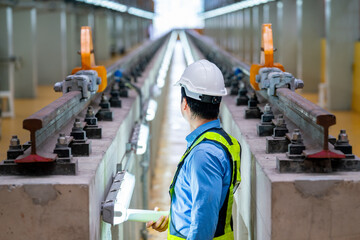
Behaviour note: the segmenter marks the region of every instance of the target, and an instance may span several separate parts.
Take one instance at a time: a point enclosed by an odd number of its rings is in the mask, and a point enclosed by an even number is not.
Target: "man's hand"
[[[146,225],[147,228],[151,227],[155,230],[159,232],[163,232],[167,230],[168,226],[168,222],[169,222],[168,216],[161,216],[156,222],[152,221],[147,222]],[[161,210],[157,207],[155,207],[154,211],[158,211]]]

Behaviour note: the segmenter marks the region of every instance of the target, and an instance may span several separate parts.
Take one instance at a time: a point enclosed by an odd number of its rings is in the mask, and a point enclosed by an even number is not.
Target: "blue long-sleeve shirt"
[[[194,147],[188,156],[183,160],[184,164],[179,173],[174,189],[174,195],[172,199],[171,218],[177,231],[178,231],[189,240],[207,240],[213,239],[217,225],[219,212],[224,202],[230,184],[231,174],[230,162],[226,153],[220,145],[211,141],[204,141]],[[204,124],[196,129],[186,137],[188,148],[194,142],[199,135],[212,128],[220,128],[220,120],[215,120]]]

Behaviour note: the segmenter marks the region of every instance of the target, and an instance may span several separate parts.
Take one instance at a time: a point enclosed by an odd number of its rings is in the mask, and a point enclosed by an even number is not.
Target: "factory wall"
[[[213,17],[205,18],[205,34],[213,38],[215,42],[223,48],[249,64],[260,62],[261,37],[261,26],[264,22],[272,24],[275,53],[275,61],[279,62],[284,65],[286,71],[303,80],[305,84],[303,93],[319,93],[319,104],[331,110],[348,110],[353,109],[359,111],[356,103],[360,102],[359,85],[360,80],[356,64],[359,60],[355,50],[355,46],[359,38],[359,2],[355,0],[338,1],[334,0],[327,1],[319,0],[278,0],[256,5]],[[210,11],[237,2],[236,1],[204,1],[204,11]]]

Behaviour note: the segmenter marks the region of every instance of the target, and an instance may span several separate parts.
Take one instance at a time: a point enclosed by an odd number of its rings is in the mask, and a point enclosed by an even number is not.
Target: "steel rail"
[[[23,128],[30,131],[31,149],[31,154],[36,154],[36,148],[46,141],[49,137],[63,128],[75,116],[86,109],[90,104],[100,98],[101,93],[94,94],[88,99],[81,99],[82,95],[80,91],[73,91],[65,94],[56,100],[30,116],[23,121]],[[169,37],[169,33],[152,41],[148,41],[130,53],[126,56],[110,66],[106,68],[107,70],[108,85],[104,92],[109,92],[114,78],[115,70],[122,69],[123,74],[124,72],[130,80],[137,77],[151,59]]]
[[[298,127],[311,133],[313,140],[321,146],[322,146],[324,150],[328,150],[328,128],[336,123],[336,117],[324,109],[302,97],[302,96],[286,88],[281,88],[276,90],[276,96],[269,96],[265,90],[255,91],[251,86],[249,82],[250,68],[248,64],[242,62],[216,45],[209,37],[202,36],[194,31],[187,31],[189,38],[199,49],[205,57],[216,63],[223,72],[225,77],[227,76],[231,76],[231,72],[234,67],[239,67],[245,75],[246,86],[250,92],[256,92],[258,98],[269,102],[280,111]]]

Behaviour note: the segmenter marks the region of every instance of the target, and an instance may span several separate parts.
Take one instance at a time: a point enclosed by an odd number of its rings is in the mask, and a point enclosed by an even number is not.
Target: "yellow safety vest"
[[[221,223],[218,221],[217,229],[216,230],[214,240],[233,240],[234,238],[232,227],[232,217],[233,193],[236,191],[237,187],[241,181],[240,168],[240,164],[241,148],[237,140],[233,137],[229,135],[222,129],[210,129],[198,137],[190,147],[186,151],[182,157],[179,163],[174,177],[170,186],[170,190],[169,191],[171,200],[174,194],[174,189],[177,178],[181,168],[182,168],[184,161],[183,161],[188,155],[192,149],[203,141],[212,141],[217,143],[222,146],[225,151],[232,162],[231,167],[231,176],[232,176],[229,189],[223,205],[219,213],[219,218],[223,219],[226,221]],[[169,219],[168,235],[167,240],[180,240],[187,238],[184,236],[176,236],[170,233],[171,226],[176,230],[171,219],[171,213]]]

